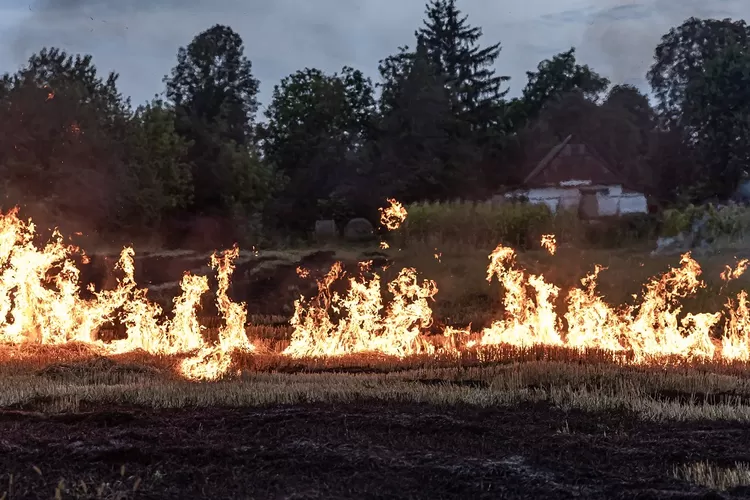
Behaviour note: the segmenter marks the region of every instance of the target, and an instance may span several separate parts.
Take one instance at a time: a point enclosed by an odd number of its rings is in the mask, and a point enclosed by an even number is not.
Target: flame
[[[338,261],[318,283],[318,294],[310,300],[300,297],[295,303],[290,344],[281,354],[292,358],[331,356],[365,353],[403,358],[498,344],[563,346],[575,349],[597,348],[617,353],[630,353],[632,362],[643,363],[667,356],[750,361],[750,306],[744,290],[728,301],[723,311],[683,314],[681,303],[704,287],[700,265],[687,253],[681,256],[680,265],[648,281],[634,305],[610,306],[597,289],[597,279],[606,268],[599,266],[581,280],[581,285],[564,292],[541,275],[531,274],[518,267],[516,251],[500,244],[489,256],[487,282],[500,282],[504,314],[474,336],[470,329],[442,328],[442,345],[438,347],[428,335],[434,326],[431,302],[439,291],[436,282],[420,278],[414,268],[403,268],[385,287],[371,260],[358,263],[354,276],[348,276]],[[135,281],[135,251],[124,247],[114,269],[120,275],[113,289],[97,290],[90,284],[86,296],[80,286],[81,272],[74,259],[88,259],[79,248],[64,243],[62,235],[55,230],[47,243],[39,246],[34,223],[20,219],[16,208],[0,216],[0,342],[15,344],[34,343],[55,345],[82,341],[108,355],[141,350],[152,354],[181,356],[180,371],[186,378],[215,380],[230,372],[234,353],[257,352],[246,333],[247,306],[230,298],[231,281],[240,253],[239,247],[211,255],[210,264],[217,277],[215,304],[223,320],[216,340],[208,340],[197,315],[204,295],[210,290],[208,277],[184,273],[180,284],[181,294],[174,299],[170,312],[162,310]],[[126,338],[106,342],[98,336],[101,330],[116,322],[125,328]],[[739,278],[750,266],[747,258],[720,273],[725,283]],[[547,234],[541,243],[553,254],[555,237]],[[296,269],[301,278],[310,276],[306,269]],[[722,337],[714,339],[718,325],[723,327]]]
[[[548,234],[541,237],[541,246],[548,251],[549,255],[555,255],[557,247],[555,234]]]
[[[384,208],[379,209],[381,215],[380,219],[381,225],[390,231],[398,229],[407,217],[407,212],[404,206],[399,202],[392,198],[387,199],[389,206]]]
[[[300,278],[304,279],[308,278],[310,274],[309,270],[303,268],[299,266],[296,269],[296,273]]]
[[[76,341],[89,343],[108,353],[120,353],[141,350],[154,354],[189,354],[196,351],[205,358],[208,350],[212,356],[209,362],[183,363],[183,374],[195,378],[216,378],[227,370],[231,353],[238,349],[251,351],[253,347],[245,335],[244,324],[246,317],[245,306],[231,301],[227,295],[234,260],[240,252],[236,247],[219,257],[212,256],[212,265],[218,272],[217,304],[225,322],[219,333],[219,343],[210,346],[204,339],[197,315],[201,297],[208,289],[207,277],[185,274],[181,282],[182,294],[174,299],[174,312],[171,319],[166,319],[161,307],[147,298],[148,290],[137,286],[135,279],[134,250],[128,247],[123,249],[115,267],[122,275],[114,289],[98,291],[89,286],[93,299],[82,299],[79,283],[80,273],[72,257],[81,251],[77,247],[64,245],[61,234],[55,230],[50,241],[40,249],[34,243],[36,232],[32,222],[19,219],[17,208],[0,216],[0,343],[22,343],[59,344]],[[127,337],[107,343],[98,338],[99,329],[114,321],[119,321],[126,329]]]
[[[212,346],[204,344],[193,357],[185,359],[181,366],[182,373],[189,378],[214,380],[227,373],[231,365],[231,354],[236,351],[253,352],[255,348],[248,338],[245,329],[247,314],[246,304],[233,302],[228,295],[231,278],[235,268],[234,261],[239,257],[239,248],[235,246],[230,250],[224,252],[220,257],[214,253],[211,258],[211,267],[217,270],[218,278],[218,287],[216,299],[217,306],[223,317],[224,324],[219,331],[219,340],[217,344]]]
[[[494,277],[499,280],[505,291],[504,302],[506,317],[496,321],[488,328],[483,331],[482,344],[509,344],[519,346],[538,344],[561,345],[560,326],[553,306],[560,289],[546,282],[541,276],[527,275],[522,271],[514,269],[515,259],[515,251],[500,244],[490,256],[490,264],[487,275],[488,283]],[[530,297],[530,290],[534,290]]]
[[[381,241],[380,244],[380,248],[384,250],[390,248],[390,245],[385,241]]]
[[[383,303],[380,276],[375,273],[371,278],[351,277],[348,281],[349,288],[344,295],[330,289],[333,284],[343,279],[345,274],[341,263],[337,262],[318,284],[318,295],[309,303],[302,297],[295,302],[295,311],[291,323],[294,328],[290,344],[282,353],[294,357],[337,356],[356,353],[377,353],[400,357],[416,354],[434,352],[434,347],[422,337],[423,330],[432,324],[432,311],[428,302],[437,292],[437,285],[431,281],[419,282],[416,271],[411,268],[403,269],[395,279],[388,284],[388,290],[394,297],[386,307]],[[370,271],[371,262],[360,263],[360,272]]]
[[[495,322],[483,332],[481,343],[487,345],[506,343],[521,346],[537,344],[559,345],[577,348],[598,348],[614,351],[630,350],[638,362],[657,356],[712,357],[716,348],[710,336],[712,328],[720,321],[721,315],[717,313],[688,314],[678,321],[681,310],[678,300],[692,295],[704,285],[699,279],[701,272],[699,264],[687,253],[682,256],[680,267],[671,270],[647,284],[640,304],[619,310],[607,304],[596,292],[596,280],[602,268],[597,266],[594,272],[582,280],[583,288],[570,290],[567,297],[567,311],[564,316],[568,333],[563,337],[562,323],[555,312],[555,303],[559,289],[540,276],[530,275],[513,268],[515,251],[501,245],[490,256],[491,263],[488,272],[488,281],[495,275],[505,290],[504,304],[506,317]]]
[[[723,281],[728,282],[735,280],[741,277],[747,269],[750,264],[750,259],[741,259],[738,263],[734,269],[727,265],[723,271],[720,276]]]

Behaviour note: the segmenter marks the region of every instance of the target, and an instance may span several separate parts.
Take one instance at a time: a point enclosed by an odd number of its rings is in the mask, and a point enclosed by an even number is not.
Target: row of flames
[[[212,255],[211,265],[218,275],[217,306],[224,320],[216,342],[207,342],[197,314],[203,294],[209,290],[208,277],[185,273],[180,284],[182,293],[174,299],[172,314],[167,317],[161,307],[147,298],[147,289],[139,288],[134,278],[134,250],[124,248],[116,265],[122,276],[113,290],[96,290],[89,284],[90,298],[81,296],[80,273],[73,256],[86,254],[65,242],[57,230],[45,247],[36,246],[34,223],[20,219],[16,209],[0,216],[0,342],[8,344],[31,342],[54,345],[84,341],[112,355],[139,350],[154,354],[185,355],[179,370],[190,379],[216,379],[229,371],[233,352],[257,350],[246,334],[247,305],[233,302],[227,294],[239,248]],[[566,294],[566,313],[559,315],[555,306],[561,290],[538,275],[529,274],[515,265],[516,251],[500,244],[491,255],[486,280],[498,279],[504,290],[504,316],[480,332],[479,339],[462,343],[467,346],[509,344],[517,346],[546,345],[584,349],[593,348],[632,353],[637,362],[661,356],[750,360],[750,314],[745,290],[727,304],[725,313],[681,314],[680,301],[702,288],[700,265],[685,253],[679,266],[648,282],[638,305],[617,308],[606,303],[596,289],[599,266]],[[318,295],[311,300],[297,299],[291,323],[294,329],[290,344],[281,354],[293,357],[335,356],[368,352],[401,357],[456,349],[457,342],[446,342],[440,349],[424,334],[432,325],[431,301],[439,290],[433,280],[419,280],[415,269],[405,268],[386,286],[393,299],[384,304],[380,276],[371,270],[371,263],[360,263],[361,276],[349,278],[345,293],[332,292],[332,285],[345,277],[342,265],[337,262],[318,284]],[[381,224],[388,230],[398,229],[407,217],[405,208],[393,199],[381,211]],[[98,338],[99,330],[115,321],[125,326],[127,338],[106,342]],[[734,268],[727,267],[721,277],[727,282],[739,278],[750,264],[744,259]],[[555,236],[545,235],[540,243],[552,255],[556,249]],[[443,334],[452,339],[472,332],[446,327]],[[714,341],[711,334],[719,326],[724,327],[720,341]]]

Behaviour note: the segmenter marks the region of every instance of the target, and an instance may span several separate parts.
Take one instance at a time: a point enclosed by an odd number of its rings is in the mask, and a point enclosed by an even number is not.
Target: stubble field
[[[743,498],[750,494],[750,381],[747,363],[666,358],[654,364],[633,365],[604,351],[548,347],[478,346],[452,354],[412,356],[403,359],[367,354],[315,359],[293,358],[279,354],[288,343],[290,306],[299,293],[310,293],[335,259],[354,265],[365,258],[396,269],[414,264],[441,287],[433,305],[436,330],[444,325],[484,327],[502,312],[497,289],[485,281],[486,251],[459,249],[434,255],[423,248],[378,253],[361,249],[248,254],[239,259],[230,295],[249,304],[248,334],[262,350],[236,355],[229,375],[218,382],[187,381],[179,373],[180,356],[154,356],[139,351],[110,357],[83,343],[60,346],[5,346],[0,355],[0,496],[7,498],[485,498]],[[604,253],[562,249],[555,257],[532,251],[519,257],[524,265],[564,286],[573,284],[594,261],[610,266],[600,283],[603,293],[613,303],[626,302],[647,278],[676,263],[676,258],[651,259],[641,252]],[[153,297],[173,295],[180,274],[205,262],[205,256],[173,253],[148,255],[137,261],[138,282],[149,283]],[[720,305],[745,282],[710,282],[734,254],[701,259],[708,287],[685,306],[703,310]],[[104,283],[109,279],[95,259],[89,269],[91,281]],[[302,279],[296,269],[302,266],[310,272]],[[215,330],[220,320],[203,318]]]

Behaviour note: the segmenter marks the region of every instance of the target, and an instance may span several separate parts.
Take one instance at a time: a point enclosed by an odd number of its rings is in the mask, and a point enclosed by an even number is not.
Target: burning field
[[[0,466],[0,497],[120,498],[373,497],[527,497],[540,498],[697,497],[716,494],[739,498],[750,493],[750,468],[744,447],[750,415],[750,316],[747,293],[739,286],[750,261],[734,258],[706,286],[707,271],[689,254],[649,280],[631,301],[615,304],[598,286],[608,269],[593,262],[577,286],[560,286],[542,272],[528,272],[516,250],[501,244],[485,258],[487,287],[499,285],[501,296],[470,323],[442,313],[436,302],[446,284],[422,277],[417,267],[398,266],[400,249],[383,240],[380,253],[348,261],[288,263],[297,282],[314,284],[316,290],[273,312],[238,298],[237,274],[245,259],[237,247],[209,256],[205,273],[184,272],[175,295],[165,301],[154,298],[155,288],[138,284],[136,251],[125,247],[110,270],[113,278],[105,287],[83,282],[91,258],[56,231],[48,242],[40,242],[33,224],[12,211],[0,216]],[[540,238],[538,252],[560,269],[572,266],[552,234]],[[403,206],[392,200],[381,212],[383,228],[396,231],[409,216]],[[429,261],[442,264],[443,254],[436,248]]]

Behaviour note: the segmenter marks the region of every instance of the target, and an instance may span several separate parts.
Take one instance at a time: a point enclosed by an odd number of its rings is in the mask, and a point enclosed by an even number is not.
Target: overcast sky
[[[45,46],[57,46],[73,53],[91,53],[99,70],[120,72],[120,90],[138,105],[163,91],[162,77],[173,67],[178,47],[187,45],[197,33],[217,23],[229,25],[242,35],[255,74],[262,82],[261,101],[266,102],[275,83],[288,74],[309,65],[332,73],[349,64],[377,80],[377,61],[394,52],[399,45],[413,45],[413,31],[421,24],[425,0],[44,0],[40,1],[0,0],[0,72],[15,71],[30,55]],[[525,83],[525,71],[534,69],[540,60],[576,46],[579,60],[618,83],[633,83],[641,86],[661,35],[690,16],[750,19],[750,0],[459,0],[459,7],[468,14],[470,23],[483,27],[485,44],[501,41],[504,48],[496,65],[499,73],[511,76],[511,95],[517,95]]]

